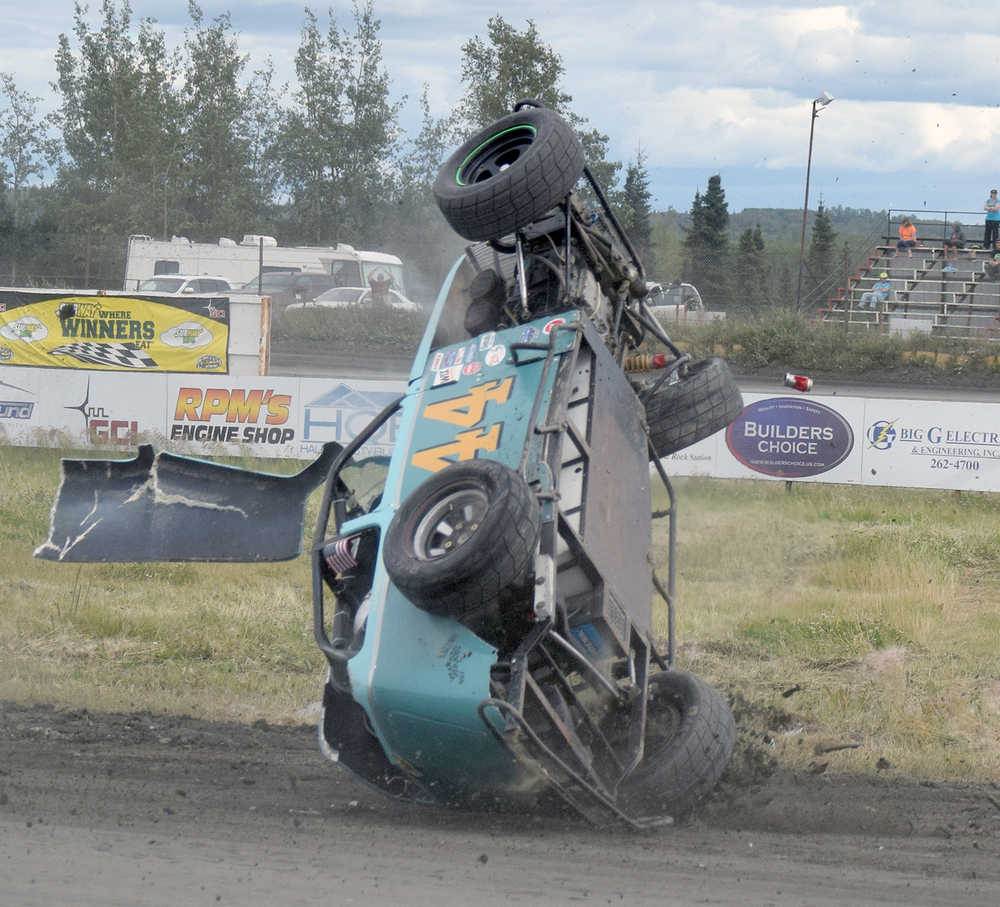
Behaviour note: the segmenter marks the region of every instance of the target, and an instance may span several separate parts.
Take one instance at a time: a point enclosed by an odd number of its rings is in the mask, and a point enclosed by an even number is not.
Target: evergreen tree
[[[637,150],[635,162],[628,166],[622,194],[622,223],[637,251],[641,260],[647,268],[651,263],[650,258],[652,234],[650,201],[652,197],[649,187],[648,173],[645,166],[645,157],[641,148]]]
[[[680,228],[678,222],[678,212],[671,208],[664,212],[659,212],[651,215],[651,248],[649,261],[643,261],[649,278],[664,283],[679,278],[683,270],[683,249],[680,237]]]
[[[747,227],[741,235],[734,273],[736,288],[733,308],[748,313],[759,314],[768,302],[767,265],[764,242],[759,223],[753,230]]]
[[[775,299],[777,306],[783,309],[793,309],[795,300],[794,296],[795,288],[793,283],[792,270],[787,260],[781,263],[778,277],[776,283],[776,290]]]
[[[697,191],[690,211],[691,225],[685,229],[685,245],[684,280],[695,285],[708,308],[725,309],[730,300],[728,210],[720,175],[714,175],[709,178],[708,187],[703,195]]]
[[[833,228],[829,216],[820,201],[811,232],[811,237],[805,264],[805,274],[803,278],[803,290],[799,308],[806,309],[819,308],[831,294],[836,281],[834,244],[837,235]]]

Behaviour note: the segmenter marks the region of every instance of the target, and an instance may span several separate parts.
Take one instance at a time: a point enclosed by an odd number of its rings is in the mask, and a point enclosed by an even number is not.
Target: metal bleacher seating
[[[897,252],[895,245],[876,245],[866,263],[820,314],[823,320],[846,323],[850,329],[882,331],[895,334],[922,332],[949,336],[1000,339],[1000,282],[986,279],[984,264],[993,257],[992,250],[965,247],[956,257],[946,258],[941,240],[921,240],[921,246],[914,248],[912,257]],[[875,311],[858,309],[862,294],[871,289],[882,271],[886,272],[892,285],[891,297]],[[966,227],[966,235],[976,235],[982,227]],[[955,270],[942,270],[949,265]]]

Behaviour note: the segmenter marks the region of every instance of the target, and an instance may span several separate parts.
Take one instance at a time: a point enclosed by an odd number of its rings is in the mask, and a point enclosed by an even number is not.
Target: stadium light
[[[803,208],[800,249],[800,256],[797,293],[796,298],[796,310],[799,310],[801,302],[803,264],[807,214],[808,209],[809,186],[815,121],[820,111],[836,99],[829,92],[823,91],[821,95],[812,101],[806,176],[805,185],[805,196]]]

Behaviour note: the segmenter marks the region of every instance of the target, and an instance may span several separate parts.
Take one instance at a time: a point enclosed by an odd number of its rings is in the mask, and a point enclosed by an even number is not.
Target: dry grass
[[[831,770],[885,770],[933,778],[960,777],[986,779],[1000,777],[1000,713],[996,692],[1000,683],[1000,499],[988,495],[833,486],[684,479],[677,483],[679,520],[678,625],[681,665],[706,673],[722,687],[740,693],[761,710],[787,713],[767,737],[783,760],[807,766],[828,762]],[[861,744],[856,748],[816,752],[837,744]]]
[[[297,720],[308,704],[319,699],[323,660],[312,638],[310,570],[305,556],[288,563],[257,565],[211,564],[60,564],[32,559],[32,550],[47,536],[49,509],[58,481],[59,452],[0,447],[0,650],[5,668],[0,680],[0,698],[111,710],[146,708],[215,718]],[[297,464],[268,461],[250,465],[267,471],[291,472]]]
[[[679,479],[678,664],[701,673],[772,718],[767,736],[778,756],[791,764],[829,763],[830,770],[874,772],[880,758],[890,763],[886,771],[935,778],[1000,778],[1000,498],[986,495],[816,485]],[[64,565],[35,560],[30,555],[47,533],[50,504],[57,484],[59,451],[0,448],[0,649],[5,670],[0,675],[0,699],[112,710],[152,709],[219,719],[302,721],[320,694],[323,661],[312,638],[310,574],[307,558],[271,565],[152,564]],[[298,464],[267,461],[254,468],[292,472]],[[815,748],[856,743],[859,747],[818,754]],[[665,630],[665,608],[656,610],[657,631]],[[663,536],[657,535],[654,546],[662,564]],[[311,533],[315,499],[305,526]]]

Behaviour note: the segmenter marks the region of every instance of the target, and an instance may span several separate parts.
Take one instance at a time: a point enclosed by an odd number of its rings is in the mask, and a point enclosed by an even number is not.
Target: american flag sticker
[[[340,538],[336,539],[324,547],[323,552],[324,560],[331,570],[338,574],[344,574],[358,565],[354,555],[357,553],[358,540],[356,536],[349,538]]]

